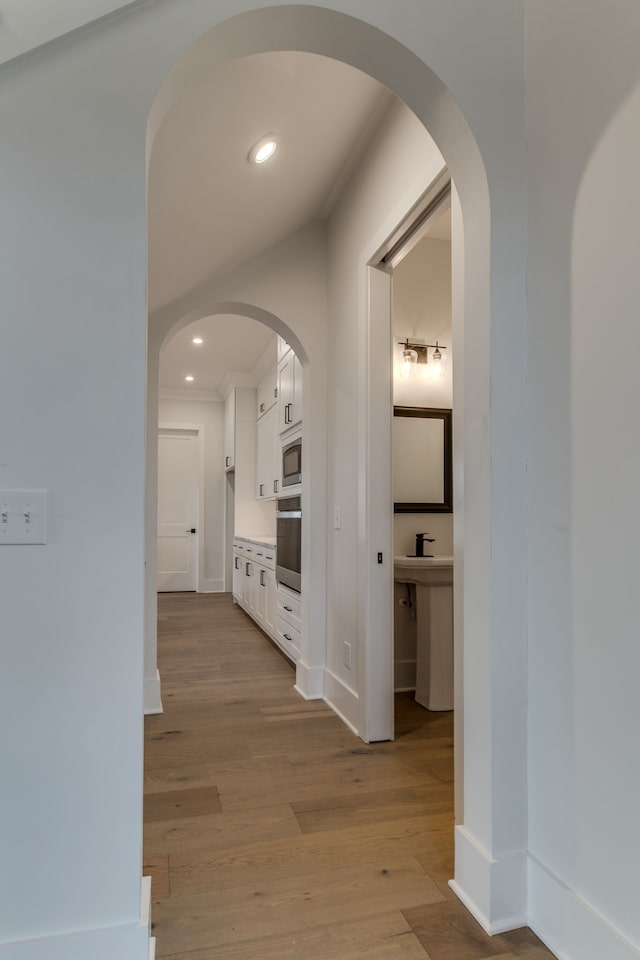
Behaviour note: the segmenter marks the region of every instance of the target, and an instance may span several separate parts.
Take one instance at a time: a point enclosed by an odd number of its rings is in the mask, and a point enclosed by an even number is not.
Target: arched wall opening
[[[457,595],[465,597],[456,620],[456,669],[465,797],[458,804],[455,890],[489,931],[521,924],[525,918],[526,746],[522,663],[523,659],[519,525],[511,523],[520,505],[518,489],[500,510],[495,488],[509,484],[509,469],[502,470],[495,455],[508,448],[515,424],[508,418],[497,425],[491,417],[496,390],[506,396],[511,387],[510,354],[520,349],[520,328],[509,329],[509,292],[492,298],[492,242],[508,212],[490,209],[489,186],[479,146],[464,116],[444,83],[421,59],[389,35],[361,20],[317,6],[296,5],[262,8],[224,21],[201,36],[179,59],[158,91],[148,120],[147,161],[164,116],[202,75],[226,60],[274,50],[295,50],[338,59],[374,77],[410,108],[438,144],[456,186],[462,228],[454,277],[454,310],[465,320],[459,338],[458,434],[460,449],[464,449],[464,476],[458,476],[458,531],[455,548]],[[362,659],[360,687],[354,694],[354,726],[366,735],[368,713],[367,691],[376,652],[367,642],[367,631],[375,619],[377,575],[370,533],[377,496],[376,481],[368,467],[374,435],[369,415],[379,401],[378,385],[365,363],[358,374],[358,403],[363,431],[358,438],[361,498],[358,504],[358,627]],[[204,304],[236,304],[237,277],[232,276],[195,290],[149,317],[150,352],[160,332],[200,314]],[[320,639],[329,610],[324,602],[308,613],[319,627],[308,665],[307,694],[316,696],[323,690],[323,651]],[[361,291],[357,305],[358,338],[366,357],[371,333],[366,266],[372,251],[365,244],[358,252]],[[305,390],[305,414],[312,397],[326,393],[326,346],[316,330],[319,364],[314,366],[312,346],[307,343],[312,390]],[[319,477],[315,512],[323,551],[327,549],[327,497]],[[507,229],[498,245],[518,276],[518,250],[508,255]],[[150,369],[148,389],[148,423],[154,423],[154,379]],[[278,310],[257,299],[250,310],[264,311],[284,323]],[[393,214],[397,224],[407,212],[406,203]],[[148,564],[147,595],[150,599],[149,576],[154,570]],[[147,524],[151,498],[148,481]],[[147,669],[155,668],[151,651]],[[391,220],[378,229],[393,229]],[[309,416],[320,416],[315,405]],[[326,445],[326,421],[321,430]]]
[[[161,348],[168,338],[186,326],[205,317],[220,316],[243,316],[263,324],[285,339],[292,347],[303,367],[303,420],[313,424],[323,414],[325,401],[321,378],[311,376],[310,356],[301,339],[299,332],[274,313],[255,304],[237,301],[209,302],[205,297],[201,306],[173,323],[166,316],[163,323],[150,326],[148,342],[147,375],[147,420],[150,425],[147,437],[146,501],[147,555],[145,650],[147,661],[145,673],[145,713],[162,712],[160,679],[156,666],[157,656],[156,536],[157,522],[158,452],[157,430],[150,426],[158,423],[158,371]],[[321,600],[324,595],[325,552],[323,548],[326,493],[324,483],[309,482],[306,493],[307,507],[303,514],[303,590],[312,601],[303,608],[303,634],[305,641],[296,672],[296,688],[306,699],[318,698],[322,693],[322,666],[324,662],[324,618]],[[322,477],[323,464],[315,462],[325,457],[324,443],[304,443],[303,448],[303,468],[306,477]]]

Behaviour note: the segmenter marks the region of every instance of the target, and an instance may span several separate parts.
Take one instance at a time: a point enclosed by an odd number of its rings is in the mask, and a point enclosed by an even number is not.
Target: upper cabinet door
[[[283,338],[278,335],[277,338],[277,362],[279,363],[290,350],[291,349],[289,345]]]
[[[292,352],[293,362],[293,367],[292,372],[293,376],[292,415],[292,424],[296,424],[302,422],[303,373],[301,363],[296,355]]]
[[[228,470],[235,468],[235,437],[236,415],[236,392],[234,387],[229,394],[225,402],[224,421],[224,443],[225,469]]]
[[[293,351],[289,351],[278,365],[278,399],[279,421],[279,433],[284,433],[302,421],[302,365]]]
[[[257,393],[257,417],[258,419],[270,410],[275,404],[277,400],[277,368],[274,364],[267,372],[258,386]]]

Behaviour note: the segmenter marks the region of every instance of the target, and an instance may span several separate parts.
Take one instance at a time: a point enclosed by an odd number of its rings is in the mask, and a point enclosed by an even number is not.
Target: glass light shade
[[[428,355],[428,361],[426,365],[425,378],[429,381],[440,381],[444,378],[445,356],[437,346],[430,357]]]
[[[403,350],[402,359],[401,377],[404,379],[415,376],[418,360],[418,355],[416,351],[408,348]]]

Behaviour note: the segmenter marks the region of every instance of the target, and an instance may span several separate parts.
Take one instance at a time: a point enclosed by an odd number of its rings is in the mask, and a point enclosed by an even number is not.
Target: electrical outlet
[[[334,529],[338,530],[341,529],[341,508],[337,506],[334,510]]]
[[[344,658],[344,664],[347,668],[351,669],[351,644],[347,642],[344,642],[343,652]]]

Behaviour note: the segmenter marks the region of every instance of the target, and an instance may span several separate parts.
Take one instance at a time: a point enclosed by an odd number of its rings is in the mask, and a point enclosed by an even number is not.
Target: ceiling
[[[257,361],[275,335],[271,329],[252,319],[240,316],[217,315],[194,322],[178,332],[163,346],[160,358],[159,383],[162,390],[191,390],[197,395],[201,390],[218,392],[226,372],[251,373]],[[193,344],[193,337],[201,337],[204,342],[200,345]],[[195,377],[191,383],[184,380],[187,374]]]
[[[372,130],[393,97],[373,79],[349,66],[324,57],[296,52],[277,52],[236,59],[216,68],[169,112],[153,145],[149,174],[149,306],[151,311],[181,297],[195,286],[222,275],[318,218],[325,218],[339,186],[347,176]],[[268,132],[277,134],[278,148],[274,158],[260,167],[249,163],[247,157],[253,144]]]
[[[178,299],[200,283],[222,275],[317,219],[325,219],[393,97],[380,84],[349,66],[324,57],[294,52],[279,52],[233,60],[216,70],[171,110],[160,129],[152,151],[149,176],[149,305],[152,310]],[[251,372],[273,333],[255,321],[236,316],[207,318],[180,331],[162,348],[160,372],[160,389],[218,390],[226,371]],[[250,164],[247,158],[253,144],[267,133],[276,133],[278,145],[274,158],[260,167]],[[197,348],[191,341],[199,333],[206,342]],[[184,381],[188,373],[196,378],[191,384]]]

